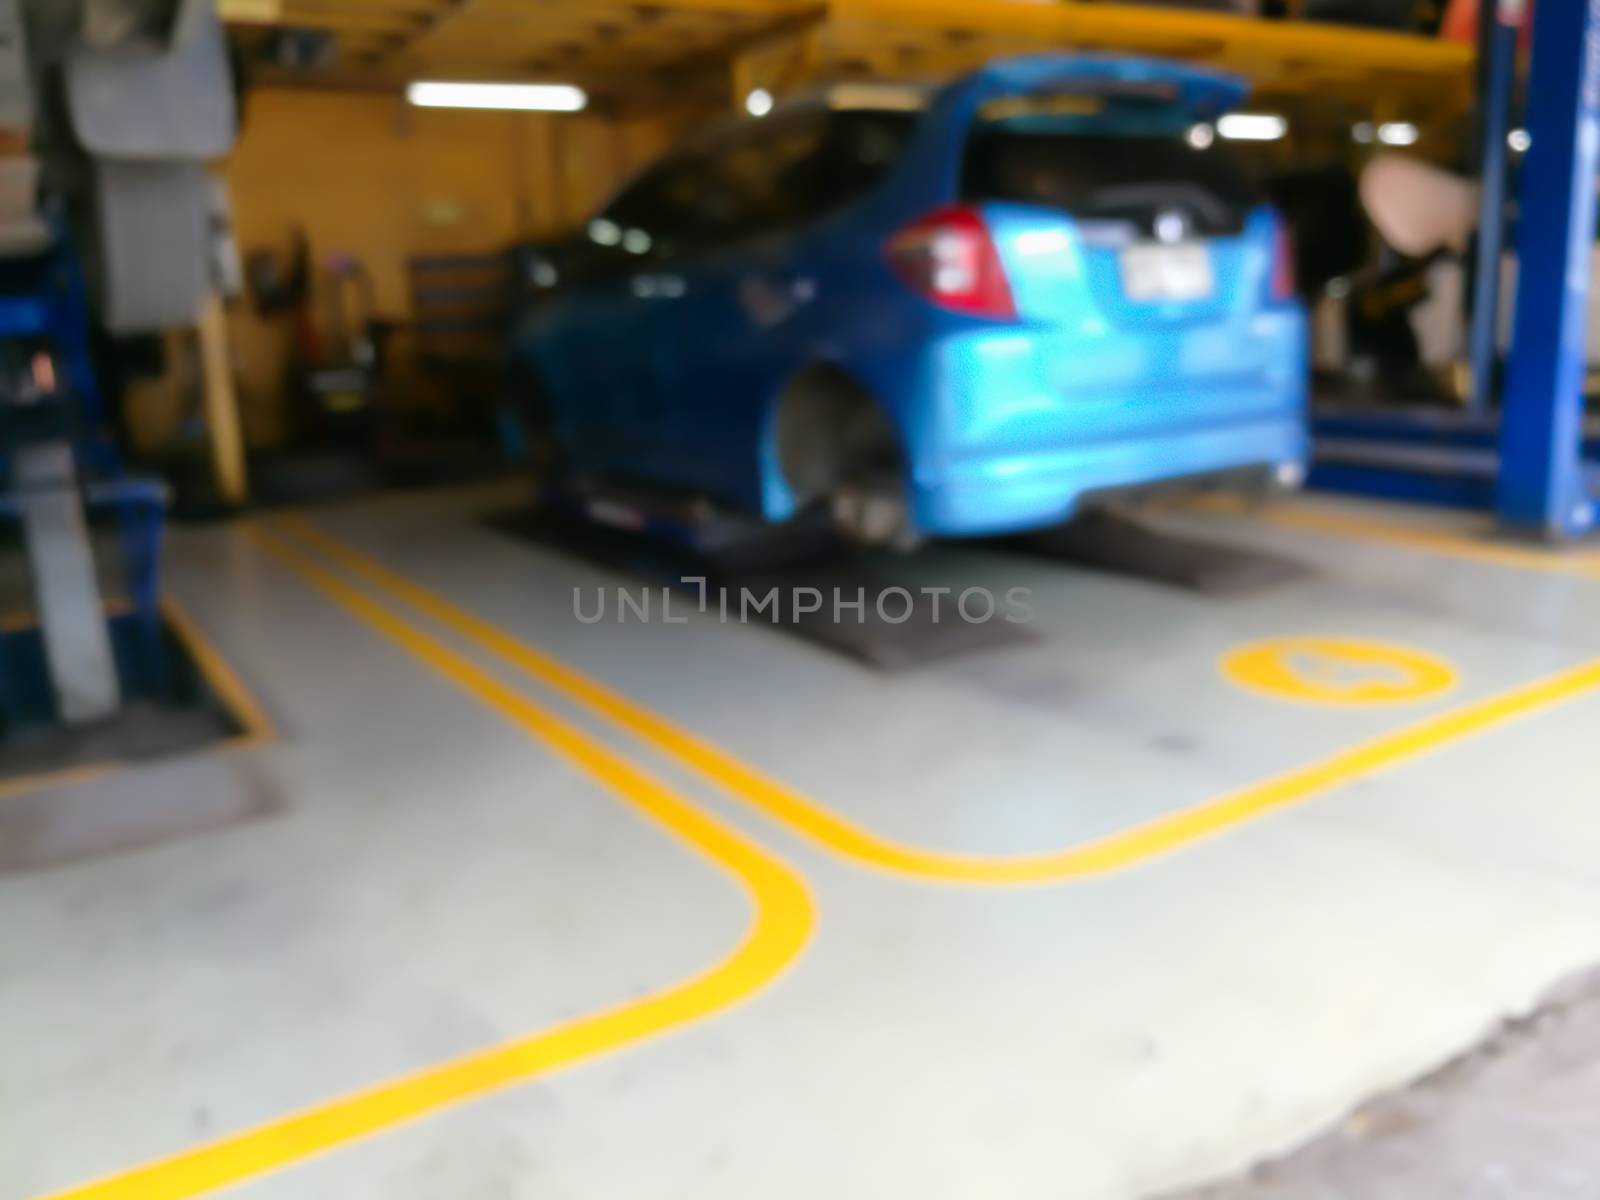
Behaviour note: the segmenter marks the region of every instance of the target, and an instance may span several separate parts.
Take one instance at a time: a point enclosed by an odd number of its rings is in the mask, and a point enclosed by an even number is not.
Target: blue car
[[[1245,95],[1239,79],[1178,63],[1092,56],[1039,56],[1000,61],[940,89],[851,84],[706,133],[642,173],[542,268],[555,293],[519,318],[510,343],[514,396],[577,478],[641,482],[781,522],[824,505],[844,532],[867,543],[1003,533],[1054,525],[1106,496],[1181,479],[1297,483],[1306,457],[1306,330],[1283,226],[1215,140],[1213,122]]]

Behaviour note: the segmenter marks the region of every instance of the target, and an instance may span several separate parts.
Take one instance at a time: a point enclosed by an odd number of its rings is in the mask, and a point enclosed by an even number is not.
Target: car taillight
[[[980,212],[967,206],[949,206],[935,210],[892,236],[886,248],[889,262],[902,279],[920,295],[939,306],[956,311],[998,319],[1013,319],[1017,316],[1014,300],[995,242]]]
[[[1287,301],[1293,299],[1296,293],[1293,241],[1286,224],[1278,218],[1274,223],[1274,241],[1270,296],[1275,301]]]

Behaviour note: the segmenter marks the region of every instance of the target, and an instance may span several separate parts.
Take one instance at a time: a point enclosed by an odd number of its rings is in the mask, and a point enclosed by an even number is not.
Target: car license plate
[[[1141,301],[1171,301],[1203,299],[1211,295],[1214,287],[1209,251],[1203,243],[1160,244],[1156,243],[1138,243],[1122,251],[1122,271],[1124,291],[1129,299]]]

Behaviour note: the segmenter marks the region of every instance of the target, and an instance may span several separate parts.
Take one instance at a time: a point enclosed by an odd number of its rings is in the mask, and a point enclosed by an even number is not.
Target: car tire
[[[912,522],[903,474],[864,471],[848,474],[835,485],[828,498],[829,511],[835,531],[848,542],[863,547],[889,549],[904,554],[919,548],[924,539]]]
[[[799,378],[780,402],[777,427],[779,465],[800,509],[825,507],[839,536],[855,545],[910,551],[923,541],[911,517],[904,456],[892,426],[874,400],[854,382],[834,371],[819,371]]]

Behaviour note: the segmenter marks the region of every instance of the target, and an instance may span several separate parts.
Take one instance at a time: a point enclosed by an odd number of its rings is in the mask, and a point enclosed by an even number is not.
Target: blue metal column
[[[1491,412],[1497,381],[1501,265],[1505,238],[1509,120],[1517,68],[1517,52],[1522,12],[1517,0],[1480,0],[1478,103],[1479,170],[1482,188],[1470,318],[1469,357],[1471,368],[1470,412],[1481,417]]]
[[[1595,231],[1597,167],[1600,163],[1600,0],[1543,0],[1535,6],[1533,54],[1526,117],[1531,144],[1522,166],[1517,237],[1519,272],[1515,326],[1505,394],[1497,507],[1507,527],[1547,538],[1573,537],[1594,523],[1595,505],[1584,484],[1580,451],[1586,320],[1591,254]]]

